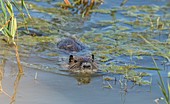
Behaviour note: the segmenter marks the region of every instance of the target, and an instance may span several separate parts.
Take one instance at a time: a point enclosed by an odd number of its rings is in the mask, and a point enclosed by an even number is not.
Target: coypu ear
[[[69,63],[72,62],[73,58],[74,59],[72,54],[71,56],[70,54],[69,59]]]
[[[94,62],[94,55],[92,53],[92,62]]]

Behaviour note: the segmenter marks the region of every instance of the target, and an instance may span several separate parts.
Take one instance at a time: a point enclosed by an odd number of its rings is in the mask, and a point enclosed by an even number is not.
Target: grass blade
[[[160,81],[159,83],[158,81],[159,88],[160,86],[161,91],[164,96],[165,100],[167,104],[170,104],[170,98],[169,100],[170,96],[169,98],[169,92],[170,86],[168,84],[168,89],[166,89],[164,82],[161,75],[159,71],[158,70],[158,74]],[[168,91],[167,92],[167,90],[168,90]]]
[[[4,6],[4,4],[2,0],[0,0],[1,4],[2,13],[3,13],[5,21],[7,21],[7,15],[6,10]]]
[[[158,68],[146,67],[139,66],[138,68],[137,66],[137,68],[149,70],[156,70],[156,71],[161,69]]]
[[[169,57],[163,54],[161,50],[155,46],[149,41],[144,37],[142,35],[138,35],[137,33],[137,37],[138,36],[142,39],[148,44],[156,50],[161,54],[161,56],[165,57],[168,61],[170,61]]]
[[[16,9],[21,12],[22,10],[18,5],[15,0],[12,1],[14,2],[10,2],[16,7],[14,8],[18,8]]]
[[[22,8],[24,7],[26,10],[28,17],[31,18],[31,17],[25,4],[24,0],[21,0]]]
[[[119,5],[122,6],[128,2],[128,0],[123,0],[123,2]]]
[[[7,0],[7,2],[5,2],[6,6],[6,8],[8,12],[10,15],[10,16],[14,15],[13,9],[11,3]]]

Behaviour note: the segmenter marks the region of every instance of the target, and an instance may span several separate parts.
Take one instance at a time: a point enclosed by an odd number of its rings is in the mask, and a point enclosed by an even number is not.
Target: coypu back
[[[70,55],[69,60],[69,69],[71,72],[78,73],[93,73],[97,72],[98,68],[96,62],[94,60],[94,55],[93,55],[90,57],[81,57]]]
[[[64,39],[60,41],[59,41],[57,45],[59,49],[63,49],[71,52],[73,51],[78,52],[84,49],[85,47],[82,43],[72,38],[68,38]]]

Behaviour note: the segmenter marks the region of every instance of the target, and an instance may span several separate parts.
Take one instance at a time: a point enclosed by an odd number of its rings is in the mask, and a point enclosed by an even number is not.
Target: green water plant
[[[165,98],[161,98],[161,100],[165,100],[166,104],[170,104],[170,86],[168,82],[167,88],[164,81],[160,73],[160,71],[157,71],[159,78],[158,84],[162,93],[164,97]],[[153,57],[152,55],[152,59],[154,64],[157,69],[158,67],[158,66],[154,58]]]
[[[156,69],[152,68],[153,69],[144,67],[131,65],[123,66],[119,66],[112,64],[110,65],[108,65],[104,71],[109,72],[115,74],[119,74],[124,75],[124,78],[130,81],[134,82],[134,84],[141,85],[150,85],[152,81],[152,77],[150,81],[148,80],[144,80],[143,77],[148,77],[146,76],[150,77],[150,74],[143,72],[139,72],[134,70],[136,69],[140,69],[155,70],[159,70],[155,68]],[[107,79],[108,81],[108,78]]]
[[[2,32],[2,34],[6,36],[6,40],[5,38],[4,40],[8,45],[13,46],[15,50],[16,58],[18,65],[19,73],[23,73],[22,64],[21,66],[20,59],[18,51],[18,47],[15,41],[15,39],[17,32],[17,21],[13,7],[16,7],[17,8],[19,12],[23,12],[21,10],[23,9],[19,7],[15,1],[11,0],[0,0],[0,4],[1,6],[0,10],[2,13],[3,14],[1,18],[3,18],[3,24],[0,28],[0,32]],[[24,0],[21,0],[22,7],[25,7],[26,8],[26,5],[25,6]],[[26,9],[26,10],[28,14],[28,10]],[[28,15],[29,17],[31,16],[29,15]]]
[[[79,11],[77,11],[75,12],[79,14],[80,13],[82,17],[84,17],[89,16],[90,12],[89,14],[90,10],[91,10],[95,8],[96,7],[100,6],[104,1],[105,0],[62,0],[64,1],[64,5],[63,3],[58,4],[64,9],[72,8],[70,9],[75,8]]]
[[[161,91],[164,97],[164,99],[166,103],[166,104],[170,104],[170,86],[169,82],[166,88],[166,86],[159,71],[158,72],[158,73],[160,81],[158,83]]]

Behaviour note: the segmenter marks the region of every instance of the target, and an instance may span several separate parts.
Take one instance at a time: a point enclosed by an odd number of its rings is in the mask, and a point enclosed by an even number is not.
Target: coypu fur
[[[78,73],[93,73],[97,72],[98,69],[97,66],[96,62],[94,60],[94,55],[93,55],[90,57],[81,57],[70,55],[69,60],[69,69],[71,72]]]
[[[85,47],[81,42],[80,42],[72,38],[68,38],[64,39],[60,41],[59,42],[57,45],[59,49],[61,49],[71,52],[76,51],[74,52],[78,52],[86,48]]]
[[[70,72],[77,73],[86,73],[90,74],[88,73],[93,73],[97,72],[98,68],[96,62],[94,60],[94,55],[91,55],[91,57],[80,56],[76,56],[70,55],[69,58],[69,67],[68,67]],[[84,49],[85,47],[85,45],[84,45],[80,42],[72,38],[66,38],[60,41],[59,42],[57,45],[59,49],[61,49],[65,50],[69,52],[78,52]]]

